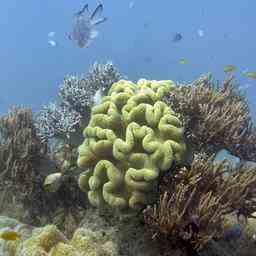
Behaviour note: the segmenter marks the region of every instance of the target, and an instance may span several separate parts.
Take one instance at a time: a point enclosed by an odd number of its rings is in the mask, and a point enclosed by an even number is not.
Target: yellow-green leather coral
[[[79,185],[82,190],[88,193],[88,197],[91,204],[95,206],[100,206],[104,202],[111,206],[121,209],[128,208],[137,209],[149,202],[152,196],[157,183],[160,172],[166,171],[171,167],[173,160],[182,161],[186,148],[183,139],[183,129],[180,121],[173,111],[162,100],[175,85],[172,81],[151,81],[140,79],[137,84],[124,80],[114,83],[110,89],[107,96],[103,97],[101,104],[93,108],[89,124],[84,130],[84,135],[85,139],[83,143],[79,148],[78,166],[85,171],[80,176],[79,181]]]

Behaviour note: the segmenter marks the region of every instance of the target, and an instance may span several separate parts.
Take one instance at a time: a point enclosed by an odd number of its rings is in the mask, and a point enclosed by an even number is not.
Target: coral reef
[[[100,64],[96,62],[93,64],[88,73],[87,78],[87,79],[89,83],[94,85],[96,89],[97,90],[101,89],[104,95],[105,95],[113,84],[118,81],[122,79],[122,76],[118,70],[113,64],[113,63],[109,61],[105,64]]]
[[[239,92],[233,84],[233,79],[232,77],[225,80],[222,85],[216,85],[209,75],[204,75],[190,84],[177,86],[174,90],[171,91],[166,101],[172,108],[175,112],[179,113],[185,127],[185,136],[195,152],[206,152],[210,155],[217,152],[222,149],[227,149],[233,154],[245,160],[256,161],[256,130],[253,125],[249,112],[249,107],[244,96]]]
[[[64,105],[58,105],[55,103],[51,103],[51,104],[44,106],[41,111],[37,114],[35,124],[37,129],[37,133],[41,140],[46,141],[50,138],[55,137],[59,137],[64,139],[68,141],[72,132],[73,134],[79,126],[82,116],[76,111]]]
[[[47,154],[47,145],[42,142],[36,134],[32,116],[32,111],[28,108],[13,108],[8,114],[0,119],[0,131],[2,140],[0,146],[0,177],[1,199],[0,206],[5,208],[5,201],[11,194],[15,195],[15,199],[20,201],[27,206],[27,208],[33,211],[33,207],[37,208],[34,202],[41,193],[41,189],[37,185],[39,180],[43,178],[39,170],[44,160],[47,160],[46,152]]]
[[[109,205],[122,209],[130,208],[133,209],[139,208],[152,200],[152,196],[157,184],[159,175],[170,168],[174,160],[178,162],[182,161],[185,153],[185,145],[183,141],[183,129],[179,120],[174,113],[161,99],[175,86],[172,81],[149,81],[141,79],[135,84],[129,81],[121,80],[117,83],[113,84],[108,93],[108,96],[104,97],[101,105],[93,107],[91,119],[87,127],[84,131],[85,140],[79,148],[78,166],[82,169],[86,171],[80,175],[79,182],[80,188],[84,191],[88,192],[88,198],[92,205],[99,206],[105,202]]]
[[[207,158],[206,154],[198,154],[195,157],[190,168],[179,167],[170,175],[166,176],[160,188],[161,194],[158,204],[153,206],[148,206],[144,211],[145,221],[152,229],[156,238],[161,239],[161,243],[167,241],[167,246],[182,247],[188,250],[200,250],[213,238],[217,239],[222,237],[225,231],[224,226],[224,217],[235,212],[238,216],[242,215],[247,218],[251,217],[256,210],[255,192],[256,180],[256,168],[248,169],[241,166],[233,171],[226,160],[214,165],[213,157]]]
[[[3,249],[4,255],[15,256],[33,256],[37,255],[44,256],[103,256],[118,256],[118,250],[116,245],[110,239],[108,242],[108,237],[103,234],[99,232],[92,231],[88,229],[84,228],[80,228],[76,230],[71,240],[68,240],[62,232],[58,230],[56,226],[52,225],[48,225],[41,228],[33,228],[33,230],[30,234],[22,232],[20,240],[3,242]]]
[[[38,114],[36,120],[36,125],[38,134],[44,141],[54,137],[60,137],[69,139],[71,134],[75,133],[76,131],[80,132],[80,125],[85,126],[87,125],[90,114],[90,110],[94,103],[94,97],[97,91],[101,90],[102,94],[105,94],[112,84],[121,79],[121,75],[111,62],[107,62],[106,64],[102,64],[94,63],[86,76],[79,77],[77,76],[66,76],[63,83],[60,87],[58,95],[59,96],[58,103],[52,103],[45,106],[42,109]]]
[[[70,176],[66,175],[64,169],[72,169],[76,163],[76,153],[74,157],[72,150],[62,150],[62,155],[57,158],[61,161],[59,162],[49,154],[47,144],[41,141],[36,132],[31,109],[25,108],[13,108],[8,115],[4,116],[0,119],[0,132],[1,136],[0,153],[0,209],[1,213],[21,220],[34,225],[45,224],[50,221],[55,223],[64,229],[70,229],[70,220],[73,219],[76,224],[80,219],[80,210],[85,208],[86,201],[81,199],[83,195],[77,184],[77,176],[74,170]],[[62,171],[64,181],[58,192],[54,194],[48,193],[45,191],[43,186],[45,178],[49,175],[58,171]]]

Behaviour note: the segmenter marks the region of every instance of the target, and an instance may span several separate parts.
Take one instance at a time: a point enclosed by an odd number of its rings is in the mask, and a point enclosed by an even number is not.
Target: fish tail
[[[101,14],[103,10],[103,4],[99,3],[101,4],[98,4],[98,5],[92,14],[91,13],[90,19],[93,20],[96,16]]]

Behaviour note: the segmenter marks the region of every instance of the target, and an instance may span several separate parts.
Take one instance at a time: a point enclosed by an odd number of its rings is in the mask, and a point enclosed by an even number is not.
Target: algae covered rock
[[[94,231],[84,228],[80,228],[76,230],[71,240],[68,240],[62,232],[54,225],[49,225],[39,228],[33,228],[33,230],[25,230],[26,225],[18,223],[18,225],[23,225],[24,232],[21,230],[17,231],[21,236],[21,238],[14,241],[10,241],[0,240],[0,255],[9,256],[104,256],[118,256],[118,249],[116,244],[111,241],[109,237],[104,235],[100,232]],[[16,220],[8,220],[8,223],[14,224]]]
[[[149,203],[152,199],[160,173],[169,170],[174,160],[180,163],[184,158],[186,147],[183,138],[183,128],[179,119],[166,103],[162,101],[163,99],[175,85],[172,81],[148,81],[141,78],[137,84],[123,80],[113,84],[109,91],[107,96],[103,97],[102,103],[92,109],[91,119],[88,125],[83,132],[85,139],[83,143],[79,148],[78,166],[85,171],[80,176],[79,181],[79,185],[82,190],[88,193],[88,197],[91,204],[95,206],[99,206],[105,203],[113,207],[120,209],[127,209],[125,208],[137,209]]]

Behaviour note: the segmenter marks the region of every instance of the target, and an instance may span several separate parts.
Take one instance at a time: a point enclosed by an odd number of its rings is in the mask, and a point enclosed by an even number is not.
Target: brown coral
[[[209,75],[204,75],[190,84],[178,86],[171,91],[167,101],[175,111],[179,113],[183,119],[185,130],[185,134],[192,147],[195,152],[207,152],[209,155],[217,152],[222,149],[227,149],[233,154],[245,160],[256,161],[256,130],[253,126],[249,111],[249,107],[244,96],[238,91],[233,83],[233,78],[231,77],[225,80],[222,85],[216,85]]]
[[[223,234],[224,228],[224,217],[228,214],[233,213],[242,214],[246,217],[251,216],[256,209],[256,203],[255,199],[256,193],[256,168],[248,170],[242,166],[231,172],[231,168],[228,162],[214,163],[212,157],[206,159],[206,155],[200,154],[195,156],[191,168],[178,168],[170,177],[166,178],[161,187],[161,194],[159,202],[152,207],[150,205],[144,212],[145,222],[150,225],[156,237],[163,239],[168,242],[169,248],[170,245],[187,248],[190,247],[199,250],[213,237],[219,237]]]
[[[32,111],[28,108],[18,108],[14,107],[6,116],[1,117],[0,122],[0,135],[1,139],[0,144],[0,177],[1,183],[0,189],[9,191],[7,193],[13,192],[17,198],[23,201],[31,201],[34,193],[37,176],[38,163],[45,155],[47,151],[47,146],[41,142],[39,138],[36,135],[32,117]]]

